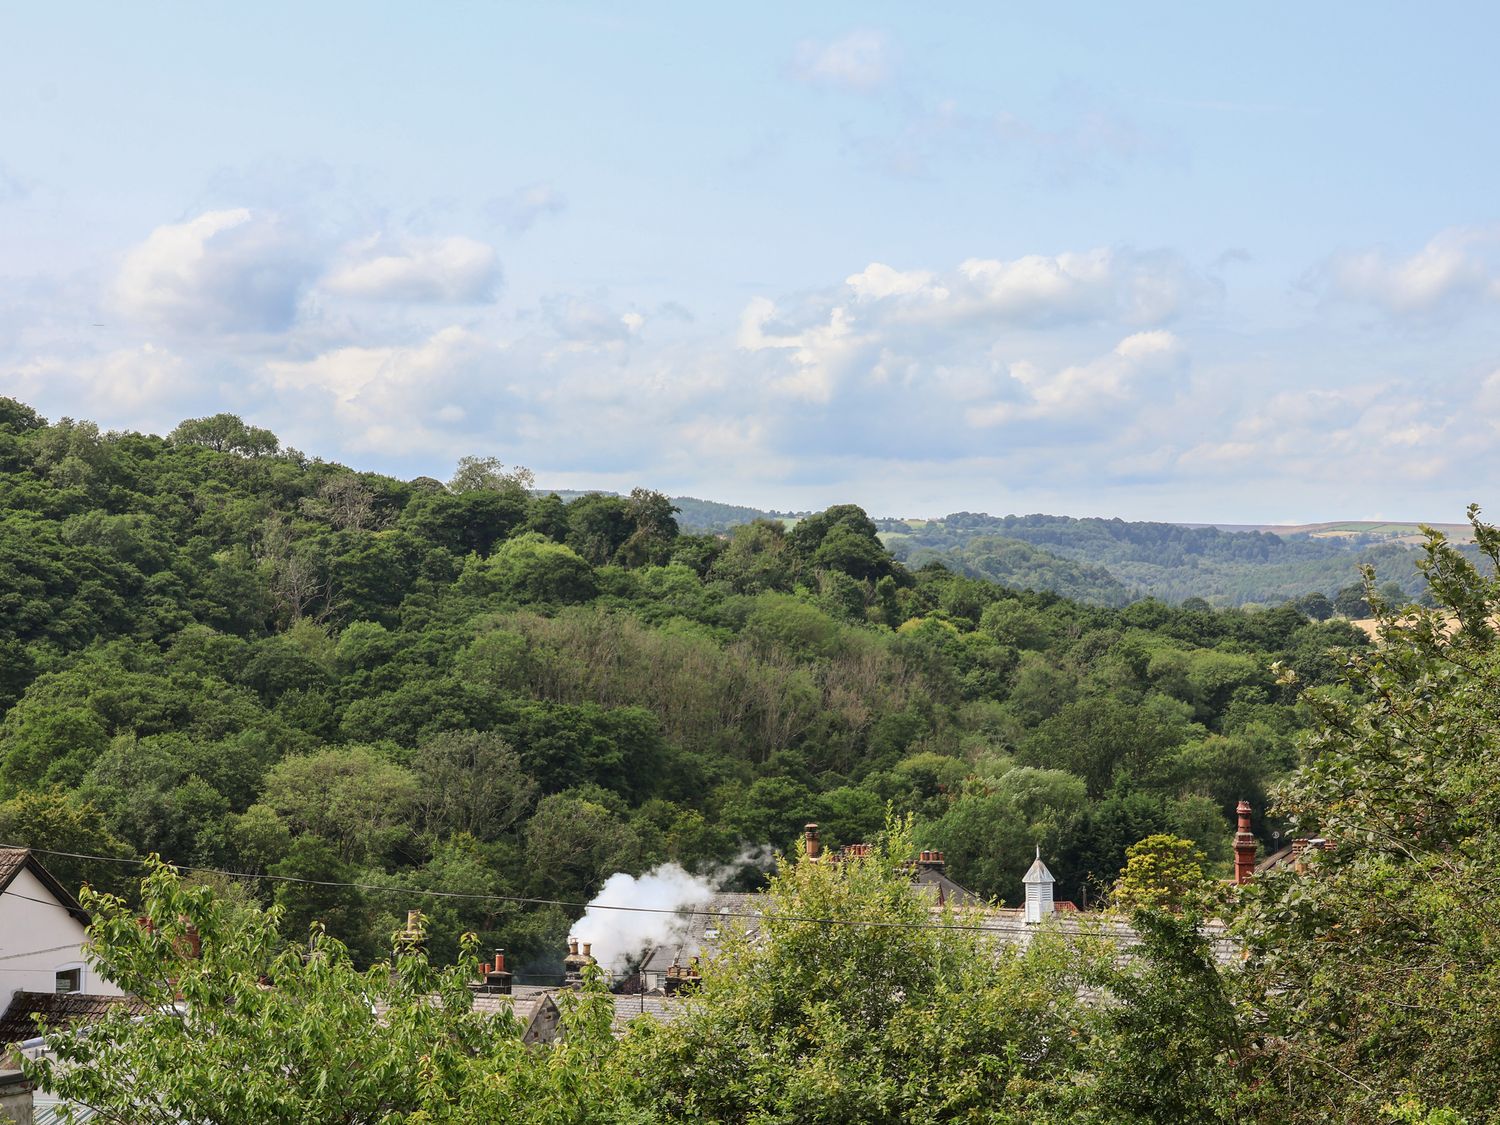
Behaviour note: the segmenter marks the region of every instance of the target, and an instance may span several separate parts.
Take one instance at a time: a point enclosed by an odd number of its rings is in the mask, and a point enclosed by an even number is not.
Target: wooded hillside
[[[46,422],[21,403],[0,399],[0,707],[0,841],[371,885],[586,900],[608,874],[674,859],[690,867],[722,864],[766,844],[784,846],[812,819],[832,846],[876,834],[889,808],[915,814],[919,846],[945,849],[951,875],[979,892],[1014,901],[1036,844],[1047,852],[1062,897],[1097,896],[1123,865],[1125,847],[1156,831],[1191,837],[1217,862],[1227,856],[1228,813],[1242,796],[1263,808],[1266,783],[1294,765],[1293,735],[1306,721],[1269,667],[1281,659],[1308,684],[1332,679],[1329,645],[1366,643],[1343,622],[1313,622],[1292,606],[1257,612],[1172,607],[1150,600],[1110,609],[1012,589],[932,564],[910,569],[891,556],[861,509],[842,505],[796,523],[754,522],[725,535],[681,533],[667,498],[641,489],[627,497],[531,495],[526,472],[467,457],[451,482],[393,479],[311,459],[230,415],[184,422],[169,437],[102,433],[88,422]],[[284,883],[275,892],[292,935],[319,917],[359,952],[383,949],[403,903],[399,895]],[[557,910],[441,904],[433,907],[434,951],[463,929],[534,957],[551,957],[569,921]],[[108,884],[110,872],[59,859],[59,876]]]

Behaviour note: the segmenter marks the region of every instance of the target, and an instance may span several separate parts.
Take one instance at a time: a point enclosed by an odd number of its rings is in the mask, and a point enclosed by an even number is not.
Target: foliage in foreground
[[[728,942],[684,1014],[667,1025],[635,1024],[627,1047],[650,1080],[643,1086],[657,1120],[774,1123],[1001,1121],[1036,1120],[1054,1110],[1058,1093],[1077,1069],[1094,1017],[1076,998],[1080,970],[1099,951],[1049,935],[1024,951],[1003,946],[972,927],[973,916],[949,909],[934,915],[931,901],[913,892],[904,870],[912,850],[909,832],[898,824],[867,856],[838,865],[808,860],[784,864],[772,882],[754,932],[742,929]]]
[[[1149,934],[1140,956],[1120,964],[1105,929],[1045,930],[1026,948],[1001,946],[960,911],[936,913],[907,877],[910,825],[898,822],[866,858],[836,866],[799,857],[783,864],[764,903],[755,936],[741,930],[705,969],[702,987],[672,1024],[638,1018],[622,1041],[611,1035],[612,1002],[597,984],[563,997],[563,1037],[557,1045],[523,1046],[515,1019],[471,1010],[472,950],[454,967],[434,968],[420,949],[398,939],[393,959],[360,972],[339,943],[315,927],[305,947],[278,939],[276,913],[184,881],[160,864],[142,882],[143,919],[116,897],[90,893],[94,954],[104,972],[148,1004],[144,1017],[118,1012],[86,1033],[52,1035],[53,1056],[27,1065],[38,1084],[107,1122],[452,1122],[724,1121],[749,1123],[1118,1121],[1121,1106],[1141,1120],[1214,1120],[1226,1096],[1220,1059],[1227,1041],[1218,1003],[1180,985],[1212,974],[1197,920],[1178,917]],[[1188,1038],[1170,1054],[1155,1050],[1163,1022]],[[1087,1003],[1085,987],[1129,1001],[1123,1006]]]
[[[1265,1093],[1281,1102],[1291,1120],[1378,1121],[1442,1106],[1475,1122],[1497,1120],[1500,1084],[1500,672],[1500,581],[1500,534],[1471,513],[1477,542],[1488,563],[1479,571],[1435,532],[1429,535],[1425,567],[1436,610],[1383,608],[1378,649],[1348,655],[1347,675],[1362,702],[1326,690],[1306,693],[1321,722],[1310,746],[1315,758],[1289,785],[1282,801],[1303,835],[1327,837],[1333,847],[1311,851],[1302,866],[1256,882],[1241,926],[1251,954],[1248,999],[1264,1016],[1260,1064]]]
[[[456,965],[437,969],[411,943],[398,942],[393,958],[359,972],[340,943],[316,927],[305,946],[288,946],[278,935],[276,914],[183,882],[172,869],[156,864],[140,886],[143,917],[117,897],[85,892],[94,955],[103,973],[148,1005],[146,1013],[135,1017],[122,1008],[83,1034],[52,1034],[50,1055],[25,1067],[35,1083],[73,1104],[71,1120],[166,1125],[195,1120],[225,1125],[508,1121],[555,1125],[638,1120],[626,1103],[628,1085],[601,1073],[613,1050],[611,1001],[598,985],[563,999],[569,1035],[554,1047],[526,1047],[515,1018],[474,1012],[467,984],[477,968],[471,945]]]

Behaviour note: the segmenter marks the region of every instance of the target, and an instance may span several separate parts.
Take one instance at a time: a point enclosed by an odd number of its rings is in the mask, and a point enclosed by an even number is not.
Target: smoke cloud
[[[671,911],[688,909],[709,902],[718,887],[710,877],[693,875],[674,862],[659,866],[638,877],[623,873],[612,874],[571,931],[582,942],[592,942],[592,953],[602,967],[612,972],[621,972],[650,947],[683,938],[692,916],[645,912],[641,908]],[[637,910],[621,910],[608,907],[631,907]]]
[[[777,853],[768,845],[746,845],[734,859],[702,875],[692,874],[676,863],[664,863],[637,877],[623,872],[610,876],[571,931],[580,942],[591,942],[593,955],[602,967],[616,974],[625,971],[652,947],[667,944],[682,944],[694,916],[653,912],[690,910],[708,905],[717,892],[746,878],[748,868],[760,873],[774,865]],[[609,909],[613,907],[632,907],[636,910]]]

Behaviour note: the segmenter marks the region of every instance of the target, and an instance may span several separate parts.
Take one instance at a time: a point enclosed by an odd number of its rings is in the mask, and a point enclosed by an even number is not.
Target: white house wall
[[[0,899],[0,998],[6,1005],[15,991],[55,992],[57,972],[72,968],[81,968],[81,992],[99,995],[121,995],[121,990],[98,974],[84,955],[85,928],[28,869],[18,871]]]

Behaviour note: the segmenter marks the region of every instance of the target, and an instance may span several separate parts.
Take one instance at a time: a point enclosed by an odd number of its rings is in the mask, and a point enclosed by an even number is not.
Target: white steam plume
[[[602,967],[618,974],[649,948],[683,938],[692,916],[650,912],[641,908],[665,911],[683,910],[710,902],[717,888],[712,878],[693,875],[674,863],[665,863],[638,877],[623,873],[612,874],[571,931],[580,942],[591,942],[593,955]],[[638,910],[620,910],[607,907],[632,907]]]
[[[683,943],[693,916],[653,912],[687,910],[709,904],[718,890],[742,874],[746,866],[766,870],[775,864],[776,852],[768,845],[746,845],[732,860],[702,875],[694,875],[675,863],[661,864],[638,877],[621,872],[610,876],[571,931],[580,942],[591,942],[592,954],[602,967],[614,973],[622,972],[654,946]],[[636,910],[607,909],[618,906],[644,908]]]

